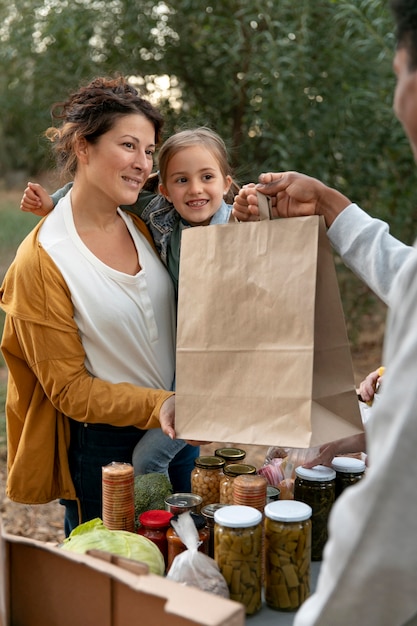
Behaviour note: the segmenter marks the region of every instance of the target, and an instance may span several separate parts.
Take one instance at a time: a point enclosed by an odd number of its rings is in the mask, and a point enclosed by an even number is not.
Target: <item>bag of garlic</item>
[[[176,533],[187,549],[176,556],[175,557],[167,574],[167,578],[187,585],[197,587],[204,591],[213,593],[226,598],[230,597],[229,590],[226,581],[221,573],[215,560],[198,550],[200,541],[196,527],[188,511],[178,515],[178,520],[171,520],[171,523]]]

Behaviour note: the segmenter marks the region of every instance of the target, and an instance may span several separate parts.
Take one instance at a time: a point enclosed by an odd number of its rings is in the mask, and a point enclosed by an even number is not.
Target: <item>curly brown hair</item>
[[[73,177],[77,167],[77,160],[74,148],[76,141],[82,138],[92,144],[96,143],[99,137],[109,131],[113,126],[116,120],[122,116],[138,113],[147,118],[153,125],[155,129],[155,144],[159,144],[163,123],[163,118],[160,112],[147,100],[142,97],[135,88],[122,77],[111,78],[97,77],[71,94],[66,101],[55,103],[52,108],[52,117],[57,120],[62,120],[62,126],[48,128],[45,134],[53,144],[53,148],[58,168],[63,176]]]

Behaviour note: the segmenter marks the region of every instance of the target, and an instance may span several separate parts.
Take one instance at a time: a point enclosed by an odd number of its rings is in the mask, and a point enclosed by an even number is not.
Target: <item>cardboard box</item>
[[[169,580],[149,573],[147,566],[128,559],[118,558],[108,554],[95,552],[87,555],[79,555],[61,549],[55,545],[2,533],[0,525],[0,626],[212,626],[243,626],[245,622],[244,608],[241,604]]]

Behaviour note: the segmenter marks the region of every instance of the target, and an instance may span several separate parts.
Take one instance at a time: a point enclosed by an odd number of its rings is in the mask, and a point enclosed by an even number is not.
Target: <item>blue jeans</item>
[[[168,436],[163,433],[160,428],[147,430],[135,447],[132,457],[132,461],[136,475],[154,472],[165,474],[170,479],[174,492],[191,492],[191,472],[194,466],[194,460],[199,454],[199,447],[192,446],[180,439],[171,440]]]
[[[65,514],[64,526],[66,537],[78,525],[97,517],[102,518],[102,467],[114,461],[132,463],[133,453],[137,444],[149,432],[140,430],[135,427],[117,427],[104,424],[84,424],[70,419],[71,429],[71,440],[68,454],[70,470],[77,496],[80,501],[80,512],[76,500],[60,500],[66,509]],[[171,464],[168,471],[174,492],[180,490],[190,491],[190,476],[195,457],[200,453],[198,448],[185,444],[166,461]],[[156,452],[149,447],[148,451],[149,457]]]

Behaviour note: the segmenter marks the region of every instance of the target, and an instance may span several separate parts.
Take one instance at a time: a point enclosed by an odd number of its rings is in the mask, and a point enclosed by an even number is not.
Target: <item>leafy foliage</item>
[[[52,103],[65,97],[68,91],[94,75],[118,72],[135,79],[143,93],[156,100],[165,114],[167,135],[186,125],[206,124],[216,129],[226,140],[238,182],[254,181],[261,171],[296,169],[318,177],[345,193],[369,212],[388,221],[394,234],[409,244],[413,241],[417,218],[417,191],[415,167],[407,139],[391,111],[395,80],[391,65],[394,47],[393,24],[386,0],[223,0],[196,2],[189,0],[73,0],[16,0],[11,4],[3,3],[0,9],[0,101],[2,113],[0,124],[0,170],[21,168],[31,174],[49,165],[47,147],[41,135],[50,123],[49,108]],[[166,77],[168,88],[160,91],[158,82],[160,76]]]

